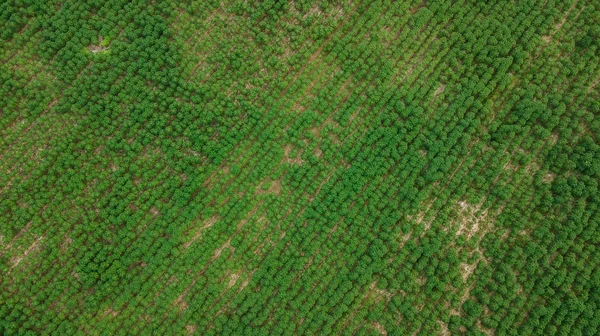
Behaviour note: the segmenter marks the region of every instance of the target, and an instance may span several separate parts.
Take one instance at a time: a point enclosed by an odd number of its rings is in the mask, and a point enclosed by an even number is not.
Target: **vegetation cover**
[[[63,1],[3,0],[0,6],[0,334],[13,335],[172,335],[334,335],[598,335],[600,331],[600,119],[600,2],[589,0],[402,0],[328,1],[306,0]]]

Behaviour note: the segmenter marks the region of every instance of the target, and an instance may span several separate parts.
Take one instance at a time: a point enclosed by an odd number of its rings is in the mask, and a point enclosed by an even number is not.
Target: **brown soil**
[[[231,274],[230,280],[228,284],[228,289],[232,288],[235,284],[240,276],[241,271],[237,273]]]
[[[447,85],[443,84],[439,87],[438,88],[434,93],[434,97],[437,97],[438,96],[445,91],[446,86]]]
[[[196,332],[197,328],[197,326],[195,325],[186,325],[186,330],[188,335],[190,335]]]
[[[203,231],[211,227],[218,221],[219,217],[215,215],[214,216],[204,221],[204,223],[198,230],[194,235],[191,240],[185,243],[184,246],[185,249],[189,248],[189,246],[201,237]]]
[[[439,320],[437,321],[440,326],[440,335],[443,336],[450,336],[451,334],[448,328],[448,325],[442,321]]]
[[[466,282],[469,277],[473,273],[477,266],[479,261],[477,261],[472,264],[465,263],[461,263],[460,266],[461,270],[461,274],[462,276],[464,281]]]
[[[381,335],[388,335],[388,334],[383,325],[378,322],[374,322],[372,325],[373,329],[374,329]]]
[[[44,237],[43,236],[36,239],[22,254],[11,258],[10,260],[12,264],[12,268],[18,266],[20,262],[24,259],[31,253],[35,251],[39,248],[40,242]]]

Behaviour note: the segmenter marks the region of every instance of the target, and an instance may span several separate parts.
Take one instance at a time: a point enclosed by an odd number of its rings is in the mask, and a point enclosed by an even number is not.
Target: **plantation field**
[[[487,1],[480,0],[250,1],[240,0],[72,1],[7,0],[0,3],[0,335],[599,335],[600,324],[600,2],[591,0]]]

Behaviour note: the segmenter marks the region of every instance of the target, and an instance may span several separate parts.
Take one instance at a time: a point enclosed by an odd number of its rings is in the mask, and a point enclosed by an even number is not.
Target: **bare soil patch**
[[[150,211],[150,212],[153,216],[155,218],[159,216],[160,215],[160,211],[154,206],[152,206],[149,211]]]
[[[555,174],[549,172],[545,174],[543,178],[543,182],[547,183],[551,183],[556,177]]]
[[[196,332],[197,328],[197,326],[195,325],[186,325],[186,331],[188,335],[190,335]]]
[[[34,240],[34,242],[21,254],[17,256],[11,258],[10,261],[12,265],[12,269],[13,268],[19,265],[23,259],[24,259],[39,248],[41,240],[43,240],[43,236]]]
[[[438,88],[434,93],[434,97],[437,97],[438,96],[445,91],[446,86],[447,85],[443,84],[439,87]]]
[[[111,308],[109,308],[105,310],[103,314],[103,317],[107,316],[111,315],[109,316],[115,317],[119,315],[119,312],[116,311]]]
[[[448,325],[442,321],[440,320],[437,321],[440,326],[440,335],[443,336],[450,336],[451,334],[448,328]]]
[[[563,27],[572,11],[574,10],[579,1],[580,0],[577,0],[573,2],[573,3],[564,15],[561,20],[556,24],[553,32],[549,35],[542,36],[542,40],[547,44],[552,41],[554,35]],[[585,7],[584,5],[579,12],[577,14],[575,19],[578,17]]]
[[[189,248],[189,246],[201,237],[203,231],[211,227],[218,221],[219,217],[215,214],[214,216],[210,218],[205,220],[203,225],[198,229],[194,235],[191,240],[185,243],[184,246],[185,249]]]
[[[392,298],[393,294],[385,290],[377,288],[377,281],[374,281],[369,287],[368,294],[375,297],[377,301],[383,298],[385,298],[387,302],[388,301]]]
[[[300,150],[295,157],[291,157],[291,152],[293,148],[291,145],[288,145],[284,146],[284,162],[301,165],[305,162],[300,158],[301,152]]]
[[[388,335],[387,331],[386,331],[384,326],[378,322],[373,322],[372,327],[374,329],[381,335]]]
[[[188,292],[184,292],[174,301],[174,305],[180,309],[181,311],[186,310],[188,309],[188,305],[186,301],[184,300],[187,293]]]
[[[479,261],[477,261],[472,264],[464,263],[462,263],[460,264],[461,274],[464,281],[466,282],[468,278],[472,275],[477,266]]]
[[[472,205],[464,201],[460,201],[458,204],[460,208],[458,217],[459,225],[460,225],[458,230],[455,236],[464,235],[469,239],[473,238],[480,230],[481,226],[488,218],[487,209],[481,210],[479,205]]]
[[[242,272],[239,272],[231,274],[229,283],[228,284],[228,289],[232,288],[235,284],[239,278],[241,273]]]
[[[266,180],[259,184],[259,185],[256,190],[256,194],[269,194],[280,195],[282,187],[281,186],[281,181],[279,180]]]

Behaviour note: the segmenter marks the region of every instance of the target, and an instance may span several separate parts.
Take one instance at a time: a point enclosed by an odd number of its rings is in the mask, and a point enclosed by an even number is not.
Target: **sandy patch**
[[[271,194],[280,195],[282,187],[281,186],[281,181],[279,180],[267,180],[262,182],[258,185],[256,190],[256,194]]]
[[[111,315],[109,316],[115,317],[119,315],[119,312],[116,311],[111,308],[109,308],[103,312],[103,317],[107,316]]]
[[[73,244],[73,240],[67,234],[60,245],[60,249],[62,253],[65,253],[69,247]]]
[[[448,327],[447,323],[442,322],[444,321],[439,320],[437,321],[440,326],[440,335],[443,336],[450,336],[451,334],[448,328]]]
[[[472,275],[477,266],[479,261],[475,261],[473,264],[463,263],[460,264],[461,276],[462,274],[463,281],[465,281],[466,282],[468,278]]]
[[[386,331],[384,326],[378,322],[373,322],[372,324],[372,328],[376,330],[380,335],[388,335],[387,331]]]
[[[154,206],[152,206],[149,211],[150,211],[150,212],[153,216],[155,218],[159,216],[160,215],[160,211]]]
[[[302,165],[305,161],[300,158],[301,154],[300,150],[295,157],[291,157],[291,152],[293,148],[292,145],[285,145],[284,148],[284,162],[295,164]]]
[[[440,88],[439,86],[434,93],[434,97],[436,97],[443,93],[445,90],[446,86],[447,85],[443,84],[441,86],[440,84]]]
[[[381,289],[380,290],[377,286],[378,281],[374,281],[369,287],[368,294],[375,297],[378,300],[385,298],[387,302],[388,301],[393,297],[393,294],[388,291]]]
[[[189,248],[189,246],[201,237],[203,231],[211,227],[218,221],[219,217],[215,215],[210,218],[205,220],[202,226],[198,229],[194,235],[191,240],[185,243],[184,246],[185,249]]]
[[[556,175],[552,173],[549,172],[545,174],[542,180],[546,183],[551,183],[556,177]]]
[[[564,15],[561,20],[556,24],[553,32],[549,35],[542,36],[542,40],[547,44],[552,41],[554,35],[563,27],[572,11],[574,10],[579,1],[580,0],[577,0],[573,2],[573,3]],[[584,5],[579,11],[574,19],[575,20],[577,19],[585,7]]]
[[[186,325],[186,329],[187,335],[190,335],[196,332],[197,328],[197,326],[195,325]]]
[[[242,272],[239,272],[231,274],[229,283],[228,284],[228,289],[232,288],[235,284],[239,278],[241,273]]]
[[[34,242],[21,254],[17,256],[11,258],[10,261],[12,265],[12,268],[18,266],[21,262],[23,260],[29,255],[38,249],[41,241],[44,237],[43,236],[34,240]]]
[[[464,235],[469,239],[470,239],[477,235],[480,230],[481,226],[488,218],[487,209],[481,210],[479,205],[472,205],[464,201],[459,201],[458,204],[460,208],[458,216],[459,228],[455,236]]]
[[[188,309],[188,305],[186,301],[185,300],[185,296],[187,293],[187,291],[183,293],[172,303],[182,311]]]

